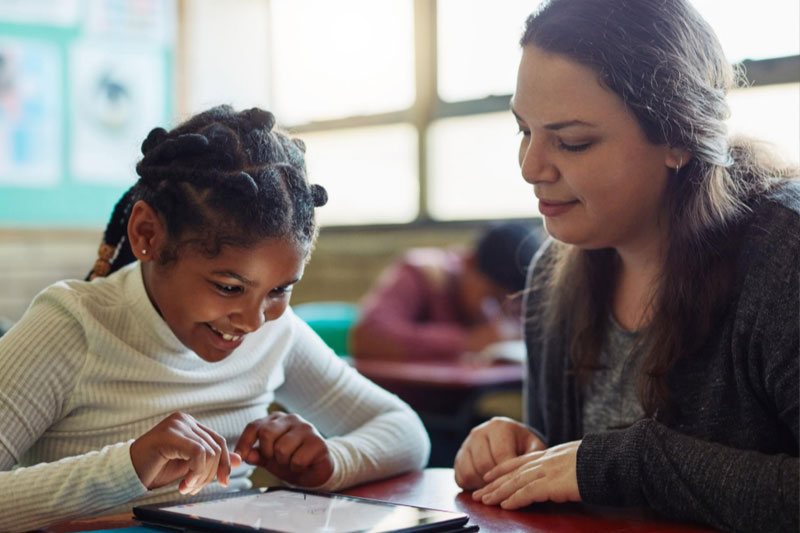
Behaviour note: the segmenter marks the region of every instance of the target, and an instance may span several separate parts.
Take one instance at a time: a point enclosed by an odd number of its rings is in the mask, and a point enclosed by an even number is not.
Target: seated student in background
[[[328,200],[324,188],[307,183],[303,143],[275,130],[273,114],[256,108],[239,113],[225,105],[200,114],[170,132],[156,127],[142,144],[143,158],[136,167],[140,178],[115,207],[90,282],[70,281],[55,284],[38,295],[25,315],[0,341],[0,468],[0,531],[20,531],[79,516],[130,510],[133,505],[249,487],[248,475],[259,465],[292,485],[334,490],[425,466],[429,451],[429,440],[418,417],[405,404],[350,369],[288,306],[292,288],[300,280],[317,232],[314,209]],[[266,413],[274,399],[293,413]]]
[[[350,335],[350,351],[354,357],[393,360],[454,360],[467,353],[476,353],[499,341],[521,338],[518,303],[512,302],[512,295],[524,289],[526,266],[541,242],[531,226],[517,223],[505,223],[489,227],[479,238],[472,251],[432,248],[411,249],[385,271],[374,288],[364,299],[360,316]]]
[[[543,500],[622,506],[648,506],[673,519],[697,521],[728,530],[798,531],[798,422],[800,335],[800,189],[796,169],[779,164],[758,143],[726,136],[726,94],[735,78],[711,28],[686,0],[552,0],[528,18],[522,41],[523,53],[511,107],[521,130],[519,158],[523,178],[532,185],[551,238],[534,261],[525,301],[528,365],[525,424],[496,418],[472,430],[455,458],[456,481],[478,501],[512,510]]]

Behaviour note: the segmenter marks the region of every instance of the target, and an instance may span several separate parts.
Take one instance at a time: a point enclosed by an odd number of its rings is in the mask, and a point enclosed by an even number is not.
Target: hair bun
[[[148,135],[141,145],[141,150],[143,155],[147,155],[147,153],[153,148],[158,145],[166,139],[168,135],[168,133],[165,129],[160,127],[156,127],[150,131]]]
[[[300,151],[304,154],[306,153],[306,146],[305,142],[298,138],[292,138],[291,140]]]
[[[243,112],[243,113],[251,124],[252,129],[266,129],[267,131],[271,131],[275,125],[276,121],[275,116],[271,112],[255,107]]]
[[[310,187],[314,205],[315,207],[319,207],[323,206],[327,203],[328,199],[328,195],[326,190],[323,186],[316,184],[312,184]]]
[[[246,172],[242,171],[229,177],[224,180],[224,184],[229,187],[244,195],[251,196],[255,196],[258,192],[258,187],[252,176]]]

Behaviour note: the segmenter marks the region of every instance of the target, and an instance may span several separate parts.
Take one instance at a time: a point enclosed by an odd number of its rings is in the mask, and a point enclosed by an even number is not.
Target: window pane
[[[521,52],[519,42],[527,16],[536,9],[539,2],[535,0],[505,0],[501,2],[492,2],[485,0],[439,0],[437,10],[438,72],[439,94],[444,101],[455,101],[480,98],[495,94],[511,94],[514,90],[517,69]]]
[[[299,124],[311,121],[400,110],[412,106],[415,96],[413,7],[412,0],[271,0],[271,16],[273,64],[271,77],[274,90],[274,108],[282,123]]]
[[[800,2],[796,0],[711,0],[692,0],[692,3],[714,29],[730,62],[734,63],[747,59],[759,59],[800,54]]]
[[[773,143],[783,155],[796,164],[800,163],[800,83],[792,83],[733,90],[728,98],[730,104],[732,115],[728,122],[730,132],[750,135]]]
[[[504,112],[445,119],[432,123],[428,145],[430,190],[429,208],[433,217],[440,219],[470,219],[527,217],[538,215],[537,203],[531,186],[522,179],[518,163],[519,138],[516,134],[517,126],[510,112]]]
[[[509,94],[513,92],[520,53],[518,42],[523,30],[525,18],[541,3],[535,0],[506,0],[502,2],[491,2],[484,0],[438,0],[438,69],[440,98],[447,101],[482,98],[491,94]],[[800,3],[796,0],[692,0],[693,4],[712,26],[719,38],[730,62],[800,54]]]
[[[414,219],[418,212],[418,165],[416,128],[407,124],[397,125],[304,133],[297,136],[305,141],[307,148],[307,164],[310,181],[324,186],[328,192],[329,202],[318,211],[320,225],[337,225],[383,223],[405,223]]]

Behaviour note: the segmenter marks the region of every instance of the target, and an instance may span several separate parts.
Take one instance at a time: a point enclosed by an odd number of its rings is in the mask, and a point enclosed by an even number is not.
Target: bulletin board
[[[167,120],[172,116],[175,15],[174,0],[3,0],[0,4],[0,227],[99,227],[105,224],[116,200],[136,181],[135,164],[141,156],[140,145],[149,130],[158,125],[168,127]]]

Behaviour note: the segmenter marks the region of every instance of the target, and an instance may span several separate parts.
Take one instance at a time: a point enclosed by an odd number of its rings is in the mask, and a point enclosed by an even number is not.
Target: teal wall
[[[58,178],[56,182],[45,186],[31,186],[0,180],[0,227],[97,227],[105,224],[115,202],[133,182],[133,177],[110,176],[107,184],[95,177],[91,182],[77,179],[71,172],[70,158],[73,157],[74,143],[70,136],[72,128],[70,84],[71,69],[76,65],[70,65],[69,52],[71,45],[84,36],[80,19],[71,27],[64,27],[0,21],[0,39],[23,40],[29,43],[40,43],[57,49],[60,65],[59,87],[49,89],[55,91],[60,115],[57,119],[60,133],[60,144],[57,148],[58,155]],[[154,53],[163,55],[163,63],[165,70],[163,87],[158,88],[164,95],[163,116],[148,127],[167,126],[168,117],[173,116],[174,50],[172,44],[158,45]],[[0,156],[12,153],[13,146],[0,146]],[[0,128],[4,127],[3,108],[0,101]],[[133,162],[139,154],[133,152],[130,157]],[[114,41],[106,35],[105,40]]]

